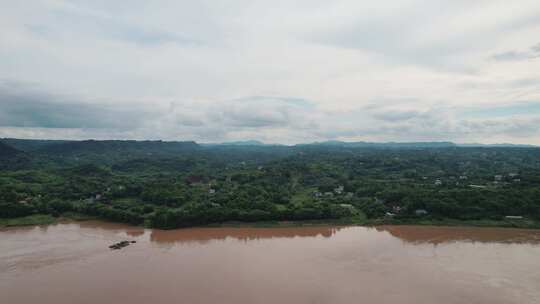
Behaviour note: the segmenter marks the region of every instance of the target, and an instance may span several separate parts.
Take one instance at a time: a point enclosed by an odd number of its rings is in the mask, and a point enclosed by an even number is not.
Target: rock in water
[[[117,243],[116,243],[108,247],[111,249],[116,250],[117,250],[127,246],[130,244],[130,241],[122,241]],[[135,243],[135,241],[131,241],[131,243]]]

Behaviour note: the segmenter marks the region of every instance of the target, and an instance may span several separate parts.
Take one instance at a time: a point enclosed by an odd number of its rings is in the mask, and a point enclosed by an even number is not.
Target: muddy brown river
[[[91,221],[35,227],[0,229],[0,304],[39,303],[70,304],[95,303],[251,303],[398,303],[402,304],[497,303],[540,303],[540,230],[403,226],[355,227],[243,228],[203,228],[162,231]],[[107,246],[125,240],[137,242],[119,250],[111,250]]]

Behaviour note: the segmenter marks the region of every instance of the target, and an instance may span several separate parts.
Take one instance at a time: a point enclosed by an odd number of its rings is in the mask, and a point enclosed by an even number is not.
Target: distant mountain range
[[[246,140],[244,141],[236,141],[217,143],[199,143],[199,145],[208,147],[217,146],[247,146],[256,147],[275,146],[281,146],[283,147],[287,145],[279,144],[269,144],[256,140]]]
[[[0,141],[0,158],[7,158],[15,156],[21,153],[22,152],[18,150],[9,145],[4,143]]]
[[[388,142],[384,143],[329,141],[295,145],[289,146],[285,145],[269,144],[254,140],[229,142],[214,144],[199,144],[193,141],[146,141],[124,140],[38,140],[16,139],[0,139],[0,170],[29,168],[36,165],[46,166],[51,163],[60,166],[69,166],[95,162],[105,165],[115,165],[117,169],[138,167],[151,168],[173,167],[182,170],[190,166],[189,158],[195,155],[215,155],[240,162],[250,157],[258,161],[289,156],[308,151],[333,153],[341,150],[366,149],[445,149],[521,148],[539,148],[531,145],[495,144],[490,145],[476,144],[458,144],[450,142]],[[182,162],[169,163],[166,159],[183,158]]]
[[[24,152],[14,148],[11,146],[0,141],[0,170],[7,169],[16,169],[21,168],[29,164],[30,160]]]
[[[40,140],[12,139],[2,139],[0,142],[0,155],[5,155],[11,157],[18,155],[19,152],[28,156],[44,156],[50,158],[75,160],[80,156],[89,157],[95,156],[103,158],[105,155],[107,160],[124,159],[130,158],[145,157],[152,155],[165,157],[174,156],[199,149],[201,147],[196,143],[191,141],[183,142],[147,141],[121,140],[92,140],[72,141]]]
[[[246,140],[244,141],[237,141],[218,143],[204,143],[200,145],[205,146],[216,146],[220,145],[225,146],[265,146],[266,144],[260,141],[254,140]]]
[[[532,148],[539,147],[535,145],[521,144],[501,143],[495,144],[483,144],[475,143],[472,143],[468,144],[458,144],[458,146],[463,147],[515,147]]]
[[[335,147],[350,148],[388,148],[397,149],[402,148],[406,149],[415,148],[440,148],[463,147],[501,147],[534,148],[539,146],[519,144],[480,144],[476,143],[466,144],[458,144],[448,141],[430,142],[348,142],[332,140],[328,141],[293,145],[289,146],[277,144],[267,144],[257,140],[238,141],[218,143],[203,143],[199,144],[193,141],[146,141],[124,140],[84,140],[80,141],[62,140],[32,140],[7,138],[5,139],[0,139],[0,155],[14,155],[21,151],[28,152],[42,153],[65,154],[92,153],[108,151],[113,151],[117,153],[127,152],[134,153],[149,154],[156,153],[161,154],[165,153],[169,154],[196,149],[202,147],[251,147],[255,148],[264,147],[296,147],[300,148],[305,147],[327,147],[331,148]]]
[[[309,144],[302,144],[299,146],[306,145],[310,145],[333,146],[355,148],[360,148],[364,147],[367,148],[371,147],[376,148],[435,148],[460,147],[529,147],[527,148],[538,147],[533,145],[503,143],[499,144],[481,144],[477,143],[465,144],[458,144],[451,142],[447,141],[435,142],[347,142],[339,141],[331,140],[333,141],[317,142]]]
[[[437,148],[456,147],[457,145],[451,142],[384,142],[380,143],[376,142],[350,142],[336,141],[332,140],[334,141],[317,142],[309,144],[298,145],[301,146],[331,146],[335,147],[358,148]]]
[[[477,143],[463,144],[457,144],[449,141],[431,142],[362,142],[364,141],[356,142],[349,142],[333,140],[328,141],[308,143],[293,145],[291,145],[296,147],[311,146],[343,147],[350,148],[436,148],[459,147],[534,147],[538,147],[533,145],[503,143],[499,144],[481,144]],[[218,143],[205,143],[199,145],[206,146],[285,146],[287,145],[273,144],[267,144],[257,140],[247,140],[245,141],[238,141]]]
[[[71,141],[66,140],[52,140],[30,139],[3,138],[5,139],[0,139],[0,141],[4,143],[21,151],[29,152],[38,150],[47,146],[69,142]]]

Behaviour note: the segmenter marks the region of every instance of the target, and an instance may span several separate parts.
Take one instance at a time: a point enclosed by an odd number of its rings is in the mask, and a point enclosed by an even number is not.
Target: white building
[[[344,186],[341,185],[339,186],[338,187],[334,189],[334,192],[337,194],[342,194],[344,190]]]
[[[424,215],[428,214],[427,210],[423,209],[417,209],[416,211],[415,209],[415,214],[418,216]]]

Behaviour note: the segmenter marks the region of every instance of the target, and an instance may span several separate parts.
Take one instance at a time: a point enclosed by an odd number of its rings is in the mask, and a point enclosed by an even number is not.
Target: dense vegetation
[[[540,220],[540,149],[532,147],[461,147],[448,143],[394,144],[318,144],[293,146],[233,145],[199,145],[193,142],[131,141],[41,141],[7,139],[0,141],[0,217],[4,219],[43,214],[57,216],[68,212],[95,216],[111,220],[162,228],[171,228],[234,221],[244,222],[286,220],[317,220],[361,218],[366,214],[369,219],[408,222],[426,220],[504,220],[506,216],[521,216],[530,220]]]

